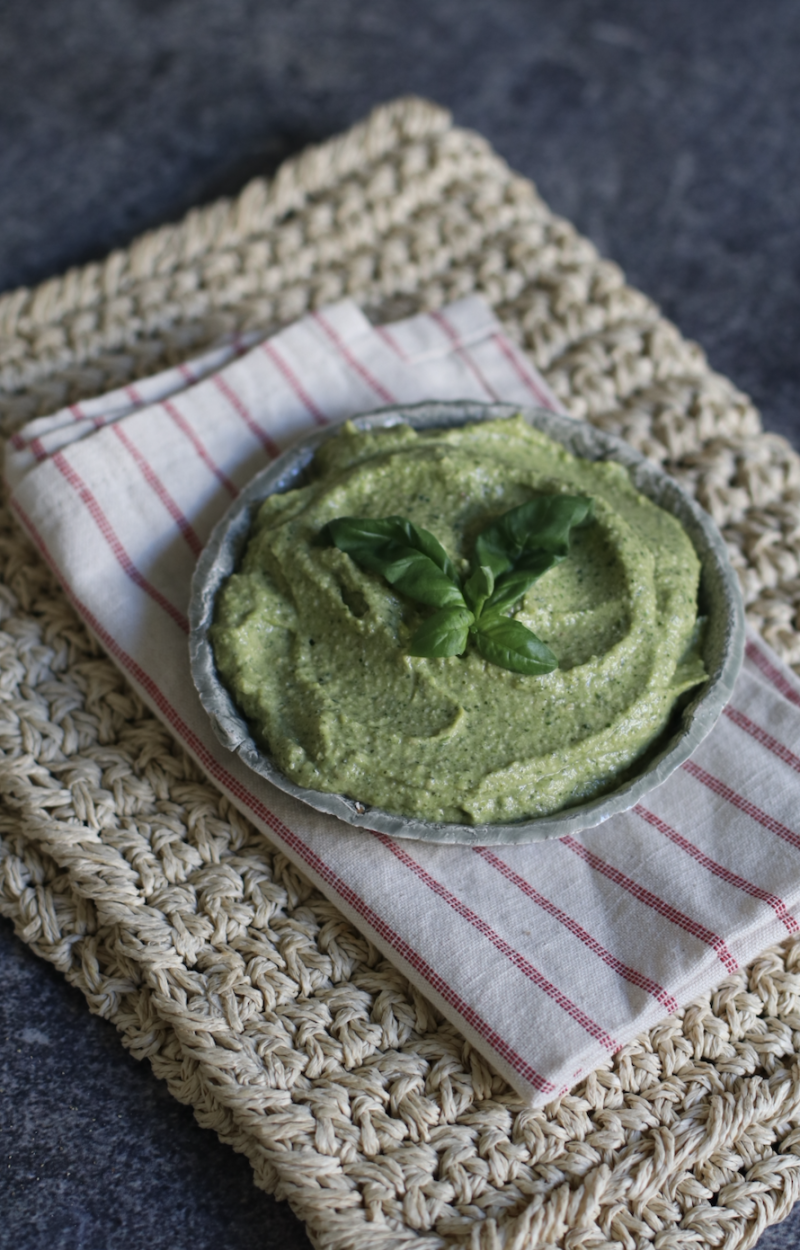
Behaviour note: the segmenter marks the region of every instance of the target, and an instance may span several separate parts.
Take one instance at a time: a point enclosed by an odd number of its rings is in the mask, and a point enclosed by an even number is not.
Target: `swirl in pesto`
[[[622,465],[578,459],[519,417],[448,430],[416,431],[406,425],[361,433],[348,423],[317,452],[306,486],[267,498],[258,510],[240,568],[219,592],[211,635],[218,670],[256,734],[281,770],[301,786],[338,793],[405,815],[436,821],[491,823],[547,814],[613,788],[665,730],[679,695],[706,678],[695,649],[699,560],[679,521],[636,491]],[[592,497],[592,522],[571,531],[568,555],[541,575],[509,612],[558,656],[558,669],[538,675],[513,672],[492,663],[475,648],[433,659],[409,654],[410,644],[432,611],[318,536],[339,517],[405,518],[434,535],[463,579],[481,534],[509,510],[553,494]]]

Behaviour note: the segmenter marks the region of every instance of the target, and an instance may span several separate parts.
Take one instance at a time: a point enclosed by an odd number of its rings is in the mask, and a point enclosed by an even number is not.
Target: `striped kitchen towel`
[[[301,432],[385,404],[436,398],[495,399],[557,407],[547,386],[479,299],[470,297],[442,311],[375,328],[351,302],[310,315],[266,342],[224,344],[213,353],[117,392],[30,423],[9,444],[6,471],[17,516],[63,583],[78,612],[141,695],[236,806],[284,851],[534,1105],[550,1100],[628,1041],[798,927],[800,912],[800,683],[755,636],[730,705],[693,758],[635,809],[583,834],[526,846],[473,848],[405,842],[351,828],[278,792],[219,745],[196,695],[188,668],[187,609],[193,565],[215,522],[251,476]]]

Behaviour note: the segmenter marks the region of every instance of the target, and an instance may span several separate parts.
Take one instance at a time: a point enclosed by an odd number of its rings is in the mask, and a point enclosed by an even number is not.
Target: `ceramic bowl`
[[[386,408],[354,419],[358,429],[386,428],[403,422],[417,429],[448,428],[520,415],[577,456],[593,461],[613,459],[625,466],[637,490],[680,519],[701,560],[700,611],[708,617],[703,656],[709,678],[681,708],[656,753],[650,752],[641,771],[613,791],[551,815],[504,824],[463,824],[425,821],[367,806],[346,796],[302,788],[281,773],[254,739],[249,726],[217,674],[208,634],[218,590],[239,564],[255,509],[269,495],[302,485],[304,473],[319,446],[338,431],[335,426],[302,439],[256,476],[216,526],[195,570],[190,607],[190,649],[192,674],[203,705],[222,744],[237,754],[253,771],[300,801],[349,823],[403,838],[477,845],[521,843],[570,834],[598,824],[632,807],[688,758],[711,729],[731,695],[742,662],[744,639],[744,612],[737,579],[728,559],[725,545],[711,518],[674,480],[624,442],[582,422],[541,409],[522,410],[512,405],[455,401]]]

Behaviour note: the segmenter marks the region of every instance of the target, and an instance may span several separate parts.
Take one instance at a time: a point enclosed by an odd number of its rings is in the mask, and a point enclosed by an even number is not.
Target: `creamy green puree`
[[[547,814],[611,788],[664,730],[679,695],[706,677],[695,649],[699,561],[680,522],[636,491],[622,465],[578,459],[518,417],[454,429],[416,432],[407,425],[363,433],[348,424],[318,451],[306,486],[267,498],[256,514],[240,570],[229,578],[218,597],[211,635],[218,670],[253,729],[283,772],[301,786],[344,794],[362,803],[429,820],[476,823],[508,821]],[[592,496],[595,519],[572,534],[568,558],[538,579],[512,614],[555,651],[560,668],[544,676],[523,676],[485,661],[473,646],[461,657],[427,659],[407,655],[408,640],[432,610],[402,597],[378,574],[364,570],[339,548],[315,542],[326,523],[339,517],[405,517],[433,533],[465,570],[477,535],[495,517],[543,493]]]

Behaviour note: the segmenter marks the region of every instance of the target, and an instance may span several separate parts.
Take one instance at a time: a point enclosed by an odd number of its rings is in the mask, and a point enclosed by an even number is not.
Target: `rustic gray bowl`
[[[369,807],[342,795],[304,789],[283,775],[254,741],[249,727],[218,676],[208,635],[217,592],[238,564],[246,542],[254,510],[268,495],[297,487],[318,446],[338,432],[334,426],[303,439],[256,476],[216,526],[200,558],[193,578],[190,609],[190,651],[192,674],[203,705],[222,744],[238,754],[251,769],[288,794],[349,823],[404,838],[476,845],[520,843],[561,836],[598,824],[632,807],[687,759],[712,728],[731,695],[742,662],[744,641],[744,613],[738,582],[728,560],[725,545],[711,518],[678,484],[624,442],[585,423],[541,409],[522,410],[523,418],[578,456],[592,461],[612,459],[626,466],[636,489],[679,518],[701,559],[700,609],[708,618],[703,655],[709,679],[678,713],[673,731],[637,774],[612,792],[549,816],[505,824],[465,824],[428,822]],[[445,428],[518,415],[521,410],[513,405],[455,401],[386,408],[354,419],[359,429],[386,428],[403,422],[417,428]]]

